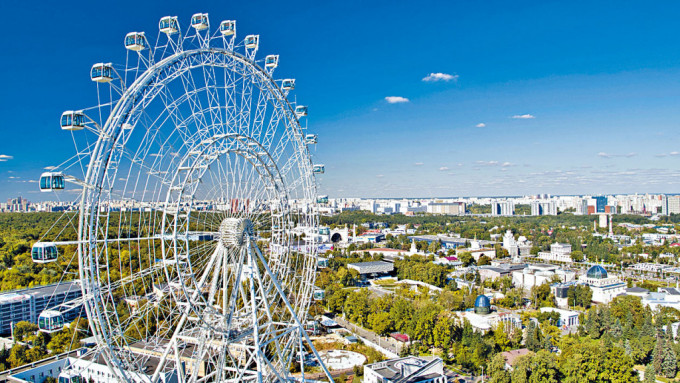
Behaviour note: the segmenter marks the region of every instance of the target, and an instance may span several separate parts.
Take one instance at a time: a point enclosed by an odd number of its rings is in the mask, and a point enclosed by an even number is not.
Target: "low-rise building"
[[[12,323],[16,323],[20,321],[26,321],[37,324],[39,315],[43,311],[76,299],[82,296],[81,287],[79,281],[73,281],[19,290],[0,294],[0,334],[7,334],[11,333]],[[81,310],[77,309],[73,309],[63,313],[63,319],[68,323],[81,315]]]
[[[568,328],[571,327],[577,327],[579,324],[579,312],[571,310],[565,310],[557,308],[547,307],[540,308],[540,312],[555,312],[559,314],[560,318],[558,323],[558,327]]]
[[[539,252],[537,256],[541,259],[547,261],[559,262],[572,263],[571,252],[571,245],[567,243],[556,243],[551,244],[550,252]]]
[[[495,248],[482,247],[479,241],[473,240],[469,248],[456,248],[456,256],[463,252],[467,252],[471,254],[475,261],[479,261],[480,257],[484,256],[490,259],[494,259],[496,257],[496,253]]]
[[[600,303],[609,303],[616,296],[625,294],[627,286],[626,282],[617,276],[609,276],[608,272],[601,265],[594,265],[587,270],[586,274],[579,277],[579,282],[590,287],[593,293],[592,301]]]
[[[530,289],[534,286],[540,285],[546,282],[552,282],[556,280],[563,283],[575,280],[576,276],[575,272],[568,270],[564,270],[555,265],[543,264],[531,264],[522,270],[513,272],[512,275],[514,285],[526,289]]]
[[[389,262],[379,261],[371,261],[373,262],[368,262],[352,263],[347,265],[348,268],[356,270],[360,275],[364,276],[374,274],[384,274],[392,272],[394,269],[394,264]]]
[[[407,357],[392,359],[371,364],[364,366],[364,383],[384,383],[397,382],[420,383],[447,383],[447,378],[445,374],[443,362],[441,358],[435,358],[429,359],[412,356]]]

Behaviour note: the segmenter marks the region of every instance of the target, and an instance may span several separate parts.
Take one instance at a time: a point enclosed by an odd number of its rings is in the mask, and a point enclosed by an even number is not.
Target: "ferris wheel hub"
[[[242,247],[245,243],[248,235],[253,234],[253,224],[248,218],[227,218],[222,221],[219,230],[222,244],[227,247]]]

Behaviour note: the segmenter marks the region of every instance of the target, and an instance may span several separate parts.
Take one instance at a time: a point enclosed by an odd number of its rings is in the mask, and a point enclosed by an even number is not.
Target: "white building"
[[[529,255],[531,250],[531,243],[524,236],[520,236],[516,241],[511,230],[507,230],[503,237],[502,247],[506,249],[511,257],[515,257]]]
[[[531,202],[531,216],[550,215],[557,215],[557,202],[553,200],[547,201],[536,200]]]
[[[539,286],[546,282],[550,282],[556,279],[563,283],[574,281],[576,276],[575,272],[568,270],[564,270],[555,265],[541,264],[530,264],[527,267],[520,271],[514,271],[512,274],[513,285],[529,290],[534,286]]]
[[[384,383],[400,381],[400,382],[419,383],[447,383],[447,378],[445,374],[443,362],[441,358],[435,358],[429,359],[412,356],[407,357],[392,359],[371,364],[364,366],[364,383]]]
[[[538,258],[547,261],[556,261],[561,262],[572,263],[571,252],[571,245],[567,243],[556,243],[551,244],[550,252],[538,252]]]
[[[599,265],[594,265],[588,269],[585,275],[583,275],[579,278],[579,282],[589,286],[593,292],[592,301],[600,303],[609,303],[615,297],[619,295],[625,294],[627,285],[620,277],[616,276],[610,277],[605,269]]]
[[[480,242],[476,240],[473,240],[469,248],[456,248],[456,256],[463,252],[469,252],[477,262],[481,256],[485,256],[490,259],[494,259],[496,257],[496,253],[495,248],[485,248],[481,247]]]
[[[461,320],[464,318],[470,323],[474,331],[485,333],[491,330],[495,329],[499,326],[503,326],[504,331],[508,333],[515,329],[520,329],[522,325],[520,316],[516,314],[506,313],[499,313],[495,312],[485,315],[476,313],[472,311],[456,312]]]
[[[560,315],[560,319],[557,327],[569,328],[570,327],[578,327],[579,323],[579,312],[571,310],[566,310],[555,308],[547,307],[540,308],[540,312],[555,312]]]
[[[514,215],[515,210],[515,206],[513,200],[496,200],[491,202],[491,216],[510,216]]]
[[[432,214],[443,215],[465,215],[466,205],[464,202],[453,202],[445,203],[431,203],[427,205],[427,212]]]

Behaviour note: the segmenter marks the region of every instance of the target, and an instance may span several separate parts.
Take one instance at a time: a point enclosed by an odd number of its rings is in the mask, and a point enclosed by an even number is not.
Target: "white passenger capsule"
[[[56,245],[52,242],[37,242],[32,246],[31,255],[32,259],[34,263],[47,263],[56,261],[58,257],[58,251]]]
[[[84,129],[85,125],[85,118],[84,114],[80,111],[66,111],[62,113],[60,121],[60,125],[62,130],[66,130],[75,131]]]
[[[159,22],[159,30],[163,33],[170,35],[177,33],[179,31],[179,27],[178,18],[174,16],[166,16],[161,18]]]
[[[295,109],[295,113],[297,116],[298,117],[304,117],[308,115],[308,107],[306,106],[297,106]]]
[[[245,47],[248,49],[257,49],[259,45],[259,35],[247,35],[245,41]]]
[[[91,80],[97,82],[103,83],[110,82],[113,78],[113,69],[111,64],[98,63],[93,65],[91,69]]]
[[[313,173],[320,174],[324,174],[325,172],[325,165],[321,164],[314,164],[313,167]]]
[[[41,174],[39,182],[39,187],[41,192],[50,192],[56,190],[63,190],[65,187],[65,179],[63,174],[58,172],[46,172]]]
[[[225,20],[220,23],[220,32],[225,36],[230,36],[235,34],[236,30],[236,21],[232,20]]]
[[[56,310],[44,310],[39,314],[38,321],[39,330],[47,333],[51,333],[63,330],[64,326],[64,319],[62,313]]]
[[[209,26],[208,14],[206,13],[197,13],[192,16],[191,21],[191,26],[197,30],[204,30],[208,28]]]
[[[282,89],[285,90],[293,90],[295,87],[295,80],[293,79],[284,79],[282,82]]]
[[[126,35],[125,40],[125,47],[130,50],[137,51],[137,52],[146,49],[148,45],[144,32],[131,32]]]
[[[317,144],[318,140],[318,136],[315,134],[308,134],[305,136],[305,140],[306,144],[310,145],[311,144]]]
[[[277,55],[267,55],[265,59],[265,67],[268,68],[276,68],[278,65],[279,56]]]

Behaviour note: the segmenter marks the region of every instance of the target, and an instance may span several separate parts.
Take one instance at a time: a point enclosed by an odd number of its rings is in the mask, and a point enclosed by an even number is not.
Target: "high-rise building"
[[[514,215],[515,207],[513,201],[507,200],[495,200],[497,201],[492,201],[491,206],[491,216],[510,216]]]
[[[670,214],[680,214],[680,195],[671,195],[666,197],[667,199],[667,213]]]
[[[607,197],[605,196],[596,196],[592,198],[595,200],[595,213],[605,213],[605,207],[607,204]]]
[[[557,215],[557,205],[555,200],[546,201],[536,200],[531,202],[531,215],[535,216],[546,215]]]

